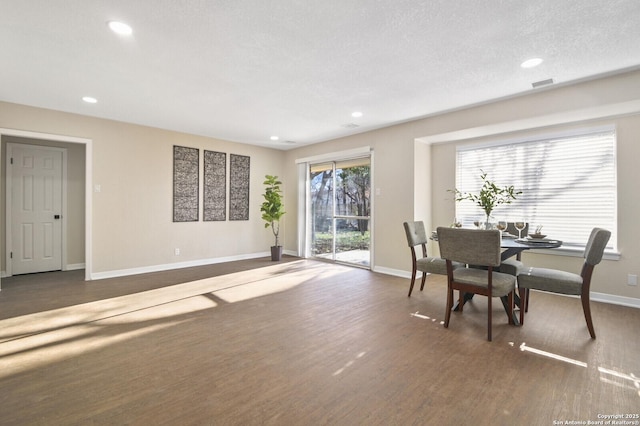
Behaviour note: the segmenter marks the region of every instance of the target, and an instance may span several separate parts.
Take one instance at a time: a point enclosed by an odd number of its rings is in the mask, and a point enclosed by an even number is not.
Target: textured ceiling
[[[533,91],[532,83],[551,78],[561,84],[640,66],[640,2],[636,0],[481,0],[327,0],[320,2],[297,0],[0,0],[0,100],[146,125],[239,142],[285,149],[356,133],[499,98]],[[116,36],[105,23],[110,20],[121,20],[134,27],[132,37]],[[519,63],[533,56],[545,59],[541,66],[522,70]],[[88,95],[99,99],[97,104],[85,104],[80,98]],[[352,111],[363,111],[362,118],[351,118]],[[281,137],[277,143],[269,140],[271,134]]]

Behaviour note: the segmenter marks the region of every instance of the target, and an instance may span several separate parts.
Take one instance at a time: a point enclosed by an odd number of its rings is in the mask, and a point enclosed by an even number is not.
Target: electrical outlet
[[[175,255],[178,256],[180,255],[180,250],[179,248],[175,248]]]
[[[637,275],[629,274],[628,277],[628,285],[633,286],[637,286],[638,282],[638,277]]]

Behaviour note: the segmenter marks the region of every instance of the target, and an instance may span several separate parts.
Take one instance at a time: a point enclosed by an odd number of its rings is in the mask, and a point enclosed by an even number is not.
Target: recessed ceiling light
[[[543,59],[539,58],[531,58],[521,63],[521,67],[524,68],[531,68],[535,67],[539,65],[543,62]]]
[[[358,111],[356,111],[351,114],[353,118],[358,118],[363,116],[363,113]]]
[[[116,21],[109,21],[108,24],[109,28],[116,33],[122,35],[131,35],[132,33],[132,28],[128,25],[122,22]]]
[[[88,96],[84,96],[82,99],[83,101],[87,103],[91,103],[93,104],[97,103],[97,99],[93,97]]]
[[[269,138],[273,141],[275,141],[279,140],[279,137],[278,136],[272,136]]]

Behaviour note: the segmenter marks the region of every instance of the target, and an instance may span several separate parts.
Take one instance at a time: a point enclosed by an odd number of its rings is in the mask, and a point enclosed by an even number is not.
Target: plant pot
[[[283,246],[271,246],[271,260],[274,261],[280,261],[282,257]]]

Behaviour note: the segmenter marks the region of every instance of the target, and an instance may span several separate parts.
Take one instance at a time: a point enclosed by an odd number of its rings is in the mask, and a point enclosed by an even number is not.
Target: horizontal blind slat
[[[615,163],[615,131],[610,131],[518,142],[474,148],[467,146],[457,151],[456,188],[463,192],[478,193],[482,184],[481,173],[487,173],[489,179],[501,187],[511,185],[523,192],[513,203],[496,207],[492,215],[495,219],[526,220],[534,227],[538,224],[543,224],[546,233],[569,244],[576,244],[584,246],[592,228],[598,226],[609,229],[612,233],[608,249],[617,247],[616,200],[617,193]],[[462,218],[467,226],[475,220],[484,220],[484,214],[480,208],[470,201],[456,202],[456,217]]]

